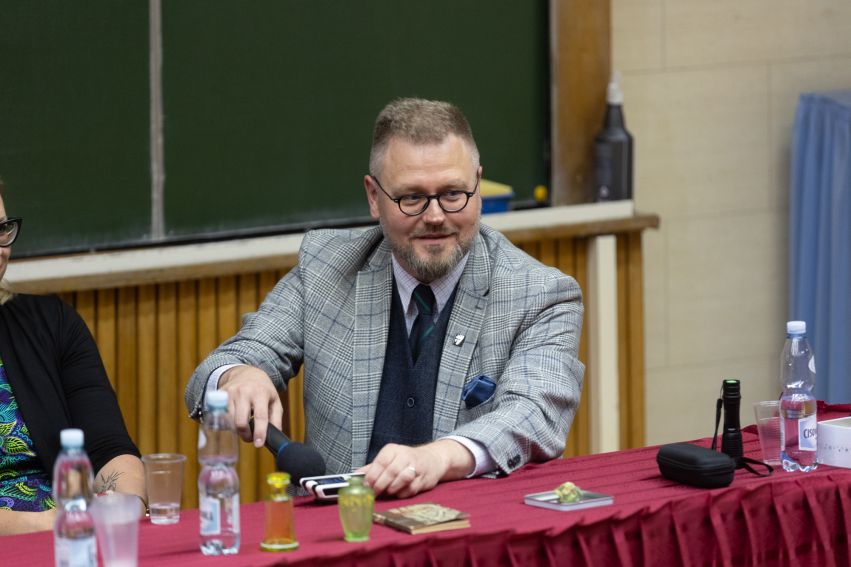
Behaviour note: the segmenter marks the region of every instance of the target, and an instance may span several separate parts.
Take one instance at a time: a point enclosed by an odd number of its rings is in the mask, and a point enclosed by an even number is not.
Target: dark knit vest
[[[400,298],[394,281],[389,331],[382,377],[367,459],[367,463],[372,462],[379,451],[387,442],[408,445],[418,445],[432,441],[434,399],[444,339],[455,296],[454,292],[439,315],[435,329],[423,345],[417,363],[413,364],[405,320]]]

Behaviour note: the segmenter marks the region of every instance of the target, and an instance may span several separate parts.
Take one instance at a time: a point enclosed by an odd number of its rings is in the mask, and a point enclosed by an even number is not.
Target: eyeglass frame
[[[2,233],[2,227],[10,223],[16,226],[15,232],[10,242],[6,244],[0,244],[0,248],[6,248],[11,246],[17,239],[20,233],[22,225],[23,219],[22,217],[15,217],[11,218],[8,218],[0,222],[0,233]]]
[[[466,198],[464,205],[458,209],[450,211],[445,209],[440,200],[442,196],[449,194],[449,191],[434,195],[414,194],[408,194],[395,198],[386,192],[376,176],[369,174],[369,176],[376,184],[381,191],[392,201],[396,203],[400,211],[403,214],[409,217],[415,217],[424,213],[429,207],[432,200],[437,200],[438,205],[443,212],[449,214],[457,213],[463,211],[469,203],[470,198],[476,193],[480,183],[480,176],[477,172],[476,179],[476,183],[472,191],[451,190],[464,194]],[[424,206],[419,212],[411,214],[402,210],[401,199],[411,196],[421,197],[426,199]]]

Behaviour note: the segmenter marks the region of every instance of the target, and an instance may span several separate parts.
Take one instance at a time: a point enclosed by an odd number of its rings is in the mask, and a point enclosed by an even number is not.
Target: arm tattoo
[[[112,471],[107,474],[101,473],[95,482],[94,491],[99,494],[106,492],[115,491],[117,486],[118,479],[122,474],[122,472],[116,471]]]

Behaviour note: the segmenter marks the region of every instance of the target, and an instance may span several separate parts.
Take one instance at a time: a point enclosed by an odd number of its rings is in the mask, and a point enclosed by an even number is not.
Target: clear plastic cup
[[[170,453],[158,453],[141,456],[145,467],[146,483],[151,523],[161,525],[175,524],[179,521],[181,496],[183,481],[183,474],[186,457],[180,454]]]
[[[763,461],[773,466],[781,464],[780,411],[780,407],[779,400],[759,401],[753,404],[759,439],[763,457]]]
[[[94,519],[97,539],[104,567],[136,567],[138,559],[138,532],[139,522],[142,512],[140,499],[136,495],[121,493],[111,493],[94,499],[91,506],[91,512]]]

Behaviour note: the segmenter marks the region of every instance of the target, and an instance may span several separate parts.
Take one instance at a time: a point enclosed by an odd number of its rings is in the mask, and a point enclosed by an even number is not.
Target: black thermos
[[[633,139],[630,133],[626,130],[623,112],[623,95],[620,89],[618,73],[616,73],[609,84],[607,91],[607,105],[603,127],[596,137],[594,144],[594,161],[596,201],[613,201],[633,198],[633,168]]]

